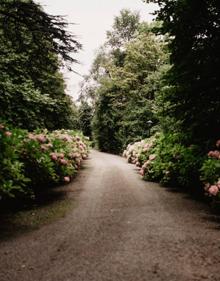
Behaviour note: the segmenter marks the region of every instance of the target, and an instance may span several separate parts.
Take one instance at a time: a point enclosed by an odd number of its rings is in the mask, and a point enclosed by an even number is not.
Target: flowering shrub
[[[128,145],[126,149],[123,153],[123,156],[126,157],[128,162],[134,164],[140,168],[140,173],[144,180],[157,181],[167,185],[177,185],[189,188],[194,192],[202,193],[201,184],[203,184],[206,194],[215,198],[220,198],[220,139],[216,143],[216,149],[209,151],[206,158],[197,146],[191,145],[186,146],[181,143],[184,137],[179,134],[168,135],[158,134],[150,138]]]
[[[205,160],[201,169],[201,180],[205,183],[204,188],[207,194],[211,196],[218,197],[220,197],[220,141],[219,139],[216,143],[216,145],[217,149],[215,150],[209,151],[207,157],[209,157]]]
[[[22,148],[22,140],[26,137],[26,132],[18,129],[14,129],[13,132],[6,126],[0,123],[0,199],[4,195],[11,196],[21,192],[27,192],[26,187],[31,180],[24,175],[24,163],[21,162],[19,158],[21,153],[19,152]]]
[[[154,145],[156,138],[154,135],[153,137],[137,142],[128,145],[126,149],[123,153],[123,157],[125,157],[129,163],[136,164],[137,167],[142,167],[143,163],[147,161],[151,151],[154,146]]]
[[[0,162],[1,167],[0,176],[0,196],[16,196],[21,193],[31,194],[35,194],[40,190],[46,187],[53,186],[57,184],[70,182],[73,177],[81,166],[82,160],[87,158],[88,154],[88,140],[80,133],[69,130],[64,130],[49,132],[47,130],[41,131],[37,131],[30,133],[25,130],[17,129],[11,129],[0,123],[0,147],[1,151]]]
[[[183,136],[175,134],[171,135],[157,134],[157,135],[141,142],[137,144],[130,145],[124,153],[124,156],[133,163],[140,164],[140,173],[145,180],[162,182],[163,184],[176,185],[187,187],[191,186],[194,188],[196,184],[199,185],[199,170],[202,164],[203,158],[200,154],[198,147],[193,145],[187,146],[182,145],[180,140]]]

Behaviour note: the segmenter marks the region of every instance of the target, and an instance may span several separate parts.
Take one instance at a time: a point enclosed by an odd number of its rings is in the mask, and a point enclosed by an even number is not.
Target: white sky
[[[76,35],[78,40],[83,46],[83,50],[78,54],[74,56],[81,64],[73,66],[74,70],[83,75],[87,74],[94,58],[95,51],[104,43],[107,30],[110,30],[115,16],[119,15],[120,10],[126,8],[137,11],[139,11],[142,19],[148,21],[152,21],[153,16],[149,14],[155,10],[156,6],[155,4],[145,4],[140,0],[76,0],[38,0],[39,3],[43,5],[45,10],[49,13],[55,15],[62,15],[66,16],[66,20],[71,23],[75,23],[77,25],[70,25],[70,31]],[[83,79],[75,73],[65,74],[68,93],[75,99],[77,98],[79,87],[79,82]]]

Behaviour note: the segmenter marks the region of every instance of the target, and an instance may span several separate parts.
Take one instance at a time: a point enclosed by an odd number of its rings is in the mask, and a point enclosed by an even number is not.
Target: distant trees
[[[67,23],[62,17],[49,15],[43,11],[42,7],[31,0],[2,0],[0,6],[0,67],[1,71],[0,76],[0,118],[16,126],[32,130],[39,127],[51,129],[62,128],[71,128],[75,126],[73,117],[74,111],[71,99],[65,93],[65,85],[63,77],[59,69],[64,63],[70,69],[72,63],[77,61],[71,55],[79,50],[81,46],[73,36],[66,31]]]
[[[90,90],[85,86],[85,93],[94,101],[95,107],[93,122],[93,127],[94,139],[98,147],[103,151],[118,152],[128,143],[146,137],[149,133],[149,120],[152,120],[156,125],[157,121],[154,114],[153,102],[156,90],[158,86],[151,78],[159,69],[163,65],[167,62],[166,48],[162,38],[157,37],[151,32],[152,27],[145,23],[140,21],[138,13],[127,10],[122,10],[119,16],[115,17],[113,27],[111,31],[107,32],[107,39],[104,45],[100,49],[94,61],[89,78],[87,77],[87,85],[91,85]],[[96,82],[91,83],[91,80]]]
[[[79,107],[78,108],[78,116],[79,128],[83,133],[86,136],[91,138],[92,134],[92,122],[93,110],[91,105],[86,101],[81,101],[81,103]]]

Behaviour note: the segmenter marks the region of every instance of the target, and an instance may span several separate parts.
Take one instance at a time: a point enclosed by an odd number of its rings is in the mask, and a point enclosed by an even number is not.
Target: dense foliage
[[[40,5],[31,0],[2,0],[0,6],[0,121],[0,198],[17,197],[15,198],[34,196],[46,188],[71,181],[79,168],[83,159],[88,156],[88,143],[81,132],[69,130],[79,128],[78,109],[71,99],[65,92],[65,83],[60,67],[65,67],[70,70],[76,61],[72,55],[81,48],[74,36],[67,31],[67,23],[63,17],[48,15]]]
[[[187,147],[181,144],[181,138],[185,138],[186,136],[175,134],[169,136],[159,133],[147,139],[128,145],[126,149],[123,153],[128,162],[134,164],[139,168],[141,176],[146,180],[151,181],[157,181],[165,185],[178,187],[181,186],[187,188],[192,194],[201,195],[205,192],[208,195],[216,198],[220,198],[220,140],[216,142],[217,150],[209,151],[207,155],[200,153],[200,147],[195,145],[191,145]]]
[[[45,13],[40,5],[31,0],[2,0],[0,7],[0,67],[1,71],[0,80],[0,118],[16,126],[31,130],[38,128],[58,129],[59,128],[72,128],[76,127],[74,120],[74,112],[71,98],[65,94],[65,85],[63,77],[59,70],[61,63],[66,61],[67,66],[76,61],[70,55],[71,52],[75,52],[80,48],[80,44],[75,40],[73,36],[66,31],[67,24],[62,17],[52,16]]]
[[[78,116],[79,128],[83,133],[86,136],[91,138],[92,134],[92,122],[93,112],[92,105],[91,107],[87,101],[81,101],[80,105],[78,108]]]
[[[47,187],[53,186],[70,181],[80,167],[83,159],[87,158],[88,154],[88,141],[83,135],[78,132],[67,130],[54,131],[50,133],[46,130],[38,130],[31,133],[22,129],[14,129],[3,124],[0,124],[0,148],[1,152],[0,159],[0,196],[4,198],[8,197],[29,196],[34,196]]]
[[[194,191],[204,184],[208,194],[215,195],[219,194],[219,180],[220,176],[219,163],[219,151],[214,149],[213,145],[219,137],[219,130],[220,120],[218,112],[220,107],[219,88],[219,76],[216,70],[220,65],[219,53],[220,39],[220,7],[218,1],[200,1],[199,6],[197,1],[155,1],[146,1],[159,3],[159,9],[156,13],[158,20],[162,21],[162,25],[155,28],[156,33],[167,37],[171,66],[163,68],[159,74],[153,77],[154,82],[158,79],[160,87],[155,91],[154,110],[162,131],[149,152],[138,152],[137,162],[142,166],[141,173],[146,180],[160,181],[165,184],[183,186],[187,187]],[[205,155],[210,150],[207,160]],[[133,149],[131,145],[128,151]]]
[[[215,0],[211,1],[207,0],[198,1],[194,0],[175,1],[175,0],[158,0],[144,2],[155,2],[159,4],[159,9],[157,13],[157,18],[163,22],[162,27],[157,31],[163,34],[169,34],[171,39],[169,46],[172,66],[166,78],[166,84],[170,87],[166,91],[161,93],[162,102],[167,105],[164,109],[160,119],[169,119],[170,126],[168,131],[181,132],[188,136],[187,142],[195,143],[207,150],[219,137],[220,117],[219,113],[220,105],[220,94],[219,96],[220,81],[218,71],[216,71],[220,66],[219,48],[220,44],[220,8],[219,1]]]
[[[135,85],[131,84],[125,89],[131,99],[133,91],[135,93],[133,101],[123,112],[123,117],[120,121],[118,131],[121,132],[124,120],[133,120],[133,128],[128,126],[129,135],[124,134],[127,141],[131,142],[124,153],[128,160],[141,167],[141,173],[146,180],[160,181],[164,184],[183,186],[189,188],[194,192],[205,184],[205,189],[209,195],[218,195],[220,174],[219,165],[219,150],[215,150],[213,145],[219,137],[220,118],[218,113],[220,108],[219,87],[219,75],[216,70],[220,65],[219,51],[220,41],[220,7],[218,1],[193,1],[156,0],[144,2],[155,2],[160,6],[156,13],[159,24],[155,25],[153,29],[156,34],[166,42],[170,55],[170,65],[162,63],[158,67],[154,62],[155,68],[150,72],[143,55],[145,51],[149,50],[146,45],[140,51],[140,60],[135,61],[135,74],[139,73],[142,65],[145,77],[141,88],[141,80]],[[148,129],[145,125],[150,118],[157,125],[151,132],[155,130],[160,131],[154,139],[143,140],[147,135]],[[127,45],[123,49],[123,67],[125,66],[128,49]],[[144,105],[151,112],[151,116],[146,112],[139,114]],[[129,43],[135,51],[136,59],[138,53],[133,40]],[[122,76],[117,72],[120,82],[124,82]],[[132,57],[129,57],[129,63],[132,64]],[[130,82],[131,75],[125,80]],[[140,140],[135,143],[135,136]],[[142,128],[146,135],[140,133]],[[151,49],[154,44],[150,41]],[[141,93],[142,100],[137,93]],[[121,93],[123,88],[118,87]],[[109,78],[115,78],[112,74]],[[143,124],[139,120],[144,120]]]
[[[149,133],[150,127],[149,121],[157,123],[157,119],[154,114],[153,109],[153,103],[156,91],[160,86],[159,79],[152,78],[159,76],[161,67],[167,62],[167,56],[165,43],[162,37],[155,36],[151,31],[152,27],[145,22],[141,22],[138,14],[127,10],[122,10],[119,16],[115,18],[112,30],[107,32],[107,39],[104,45],[100,49],[94,61],[89,78],[86,77],[88,86],[90,82],[90,87],[84,87],[85,93],[83,93],[93,100],[95,111],[93,121],[93,131],[94,139],[98,148],[103,151],[118,153],[130,142],[146,137]]]
[[[219,50],[220,42],[220,6],[217,0],[207,1],[186,0],[182,1],[168,0],[144,0],[158,4],[157,19],[153,25],[142,22],[138,13],[123,9],[119,16],[115,17],[112,29],[107,32],[106,42],[98,50],[89,74],[85,78],[81,86],[80,105],[78,110],[65,93],[65,83],[59,68],[66,61],[68,69],[75,60],[70,56],[81,47],[74,37],[66,31],[67,24],[62,17],[50,16],[43,11],[42,7],[31,0],[2,0],[0,8],[0,116],[10,124],[32,131],[38,129],[80,128],[84,134],[92,138],[98,148],[102,151],[120,153],[129,144],[124,153],[128,160],[140,167],[140,171],[144,179],[158,181],[164,184],[186,187],[193,191],[202,190],[202,185],[210,196],[220,195],[220,163],[219,140],[216,149],[214,145],[219,138],[220,117],[219,113],[220,107],[220,81],[218,71],[220,64]],[[35,191],[44,183],[48,185],[70,179],[76,168],[74,160],[69,155],[78,146],[75,133],[58,131],[49,133],[43,130],[32,133],[19,129],[7,129],[2,124],[0,145],[3,152],[0,160],[3,168],[1,174],[1,193],[11,195],[19,193],[30,185]]]

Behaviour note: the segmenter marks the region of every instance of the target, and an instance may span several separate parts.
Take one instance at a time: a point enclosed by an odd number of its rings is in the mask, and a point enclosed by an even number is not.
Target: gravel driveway
[[[76,180],[67,187],[68,193],[75,205],[65,217],[31,232],[0,242],[0,281],[129,281],[172,281],[176,280],[183,281],[220,280],[220,224],[214,221],[214,216],[209,213],[208,207],[192,200],[185,194],[177,193],[154,184],[142,181],[132,165],[127,164],[125,160],[117,156],[93,151],[90,157],[86,162],[86,168],[82,170]]]

